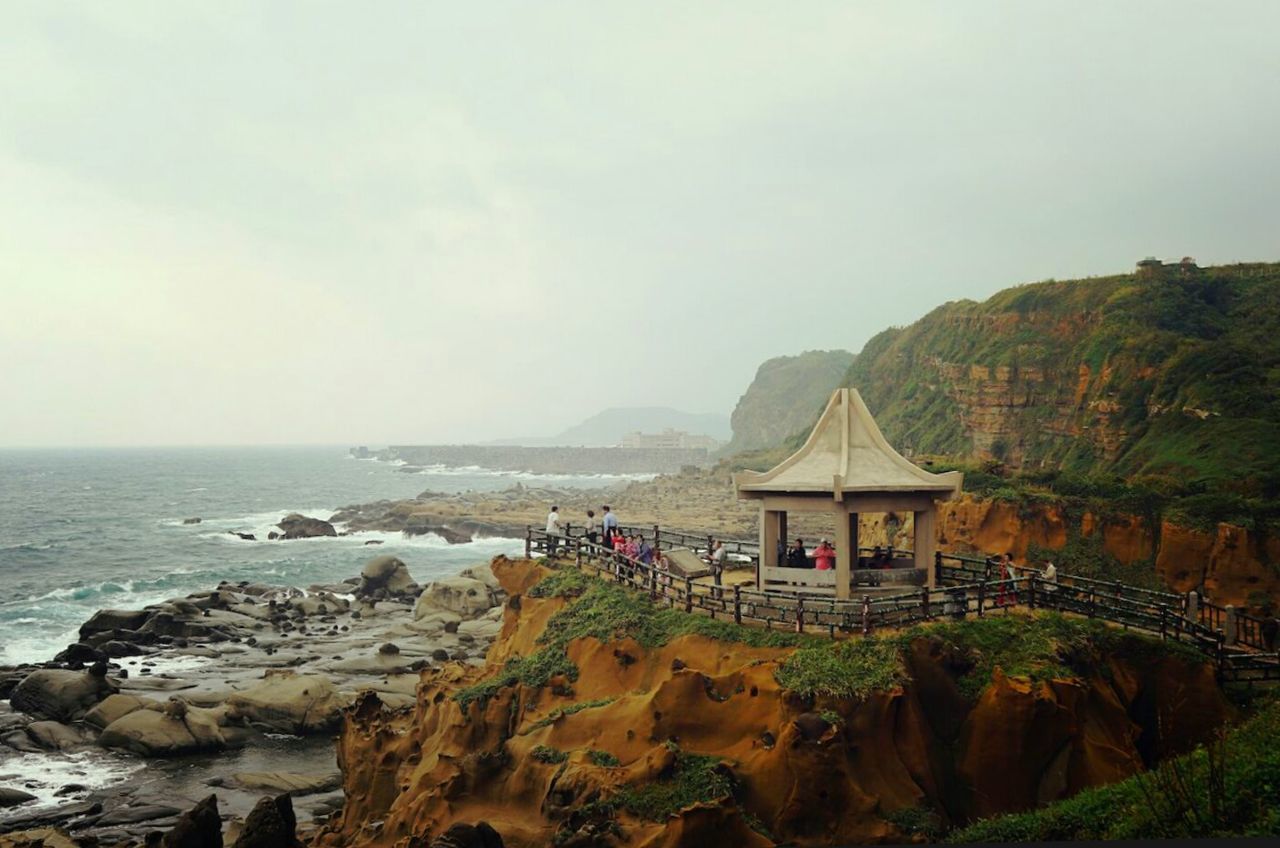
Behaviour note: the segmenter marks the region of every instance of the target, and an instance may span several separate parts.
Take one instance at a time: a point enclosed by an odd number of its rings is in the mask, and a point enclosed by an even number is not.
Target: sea
[[[361,532],[349,536],[268,542],[274,524],[291,511],[327,520],[339,507],[385,499],[411,498],[427,489],[436,492],[493,491],[515,486],[595,488],[634,477],[554,475],[469,468],[431,468],[408,474],[387,463],[351,458],[344,446],[324,447],[61,449],[0,450],[0,666],[48,660],[75,639],[79,625],[100,608],[134,609],[230,581],[247,580],[303,588],[314,583],[334,583],[357,575],[367,559],[388,553],[401,558],[420,584],[503,554],[523,552],[523,539],[483,538],[455,546],[434,535],[407,538],[398,533]],[[242,540],[234,532],[254,534],[257,541]]]

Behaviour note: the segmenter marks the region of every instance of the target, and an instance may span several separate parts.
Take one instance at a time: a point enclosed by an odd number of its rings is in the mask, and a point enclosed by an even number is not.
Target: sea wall
[[[678,472],[685,466],[705,467],[710,463],[706,448],[690,449],[628,448],[612,447],[542,447],[463,445],[426,445],[422,446],[393,446],[367,454],[382,461],[400,461],[416,467],[439,465],[454,467],[476,466],[494,470],[560,474],[633,474]]]

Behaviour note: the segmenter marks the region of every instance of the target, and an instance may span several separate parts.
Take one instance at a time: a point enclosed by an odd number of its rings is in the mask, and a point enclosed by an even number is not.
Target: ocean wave
[[[125,781],[136,772],[146,767],[146,763],[138,758],[99,750],[87,750],[71,753],[46,752],[14,754],[3,759],[2,766],[6,773],[22,775],[22,789],[36,796],[36,801],[0,810],[0,824],[9,818],[27,814],[32,811],[67,802],[67,798],[60,798],[56,794],[60,788],[70,783],[77,783],[91,790],[101,790]]]

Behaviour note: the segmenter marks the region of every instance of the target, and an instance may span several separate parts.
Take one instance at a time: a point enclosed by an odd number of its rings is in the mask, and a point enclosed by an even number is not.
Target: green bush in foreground
[[[734,786],[731,774],[720,766],[720,758],[677,751],[675,766],[670,777],[635,787],[624,787],[610,799],[631,814],[646,820],[661,821],[696,803],[717,801],[732,794]]]
[[[1032,842],[1037,841],[1270,836],[1280,835],[1280,702],[1272,700],[1247,722],[1226,732],[1222,740],[1165,762],[1150,771],[1119,783],[1083,791],[1073,797],[1038,810],[986,819],[952,833],[949,842]]]

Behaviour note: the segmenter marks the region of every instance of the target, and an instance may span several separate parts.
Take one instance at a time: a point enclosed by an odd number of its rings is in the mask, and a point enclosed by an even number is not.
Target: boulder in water
[[[150,610],[126,610],[104,609],[96,612],[81,626],[79,632],[82,640],[93,634],[102,632],[119,630],[128,631],[134,631],[141,627],[152,614]]]
[[[30,801],[36,800],[36,796],[20,790],[3,787],[0,787],[0,809],[21,804]]]
[[[415,584],[404,562],[393,556],[387,555],[374,558],[367,563],[362,570],[360,583],[357,589],[357,595],[372,595],[380,589],[387,594],[402,594]]]
[[[316,537],[337,537],[337,531],[330,522],[305,516],[298,513],[291,513],[281,520],[277,525],[282,531],[281,538],[286,540]]]
[[[42,718],[65,722],[78,720],[101,701],[118,690],[118,686],[106,679],[105,666],[96,665],[86,672],[54,669],[42,669],[27,675],[14,690],[10,699],[11,706],[19,711]]]

